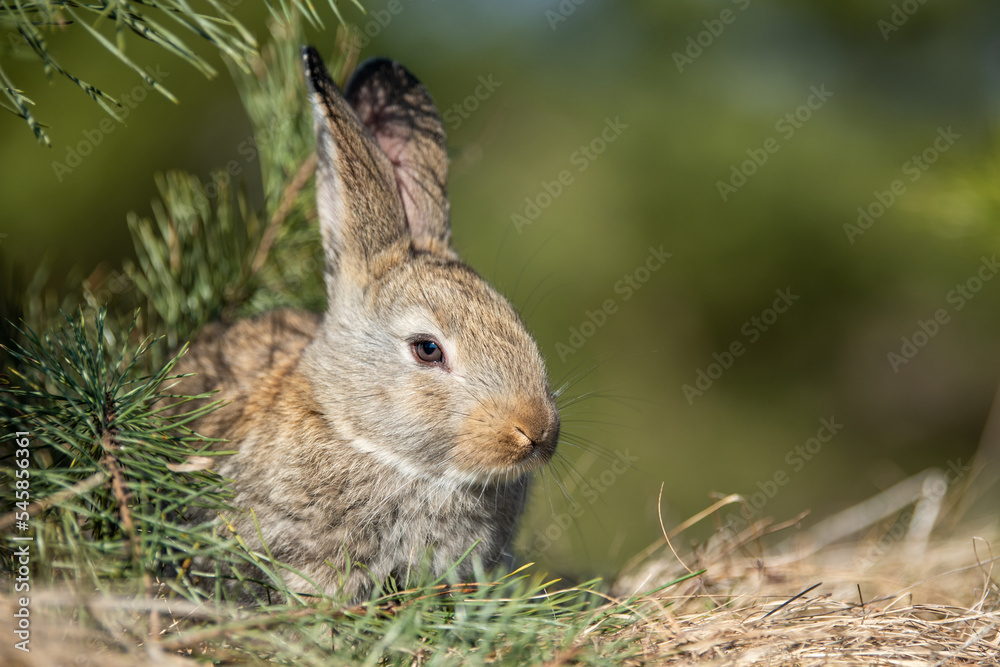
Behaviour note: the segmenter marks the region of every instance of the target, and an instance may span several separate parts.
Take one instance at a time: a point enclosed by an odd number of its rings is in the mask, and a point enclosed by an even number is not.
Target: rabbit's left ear
[[[446,139],[441,120],[430,96],[422,84],[398,62],[382,58],[367,60],[355,72],[346,86],[345,96],[362,122],[372,134],[391,163],[413,244],[417,249],[439,254],[450,254],[449,204],[446,185],[448,166]]]

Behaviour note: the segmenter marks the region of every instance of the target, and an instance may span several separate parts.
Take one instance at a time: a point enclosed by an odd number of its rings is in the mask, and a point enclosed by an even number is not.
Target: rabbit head
[[[304,68],[311,94],[317,142],[317,204],[325,253],[328,310],[303,359],[320,410],[342,439],[406,474],[459,484],[513,481],[551,459],[559,436],[559,416],[537,345],[510,304],[451,250],[445,134],[437,112],[425,88],[400,64],[384,59],[369,60],[356,71],[342,96],[314,48],[303,49]]]

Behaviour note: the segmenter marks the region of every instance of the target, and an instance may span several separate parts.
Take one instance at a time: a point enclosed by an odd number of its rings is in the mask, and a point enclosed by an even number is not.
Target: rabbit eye
[[[421,340],[413,343],[412,347],[415,355],[419,361],[432,364],[443,363],[444,358],[443,351],[438,343],[432,340]]]

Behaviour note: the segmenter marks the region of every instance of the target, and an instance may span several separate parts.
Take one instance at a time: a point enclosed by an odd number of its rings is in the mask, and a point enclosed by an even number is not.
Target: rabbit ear
[[[448,254],[450,237],[449,208],[446,186],[448,164],[445,132],[432,99],[422,84],[398,62],[382,58],[367,60],[355,72],[346,87],[345,96],[390,160],[414,246],[420,250]]]
[[[318,52],[311,46],[302,49],[303,66],[311,94],[317,143],[317,205],[326,256],[328,290],[332,298],[339,280],[348,279],[358,285],[364,285],[398,259],[391,251],[402,252],[400,241],[408,248],[409,242],[403,210],[390,160],[361,123],[332,80]]]

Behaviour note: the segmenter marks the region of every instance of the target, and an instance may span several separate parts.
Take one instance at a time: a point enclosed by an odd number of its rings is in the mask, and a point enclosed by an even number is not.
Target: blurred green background
[[[929,467],[972,461],[1000,378],[1000,280],[984,282],[971,300],[948,294],[971,279],[998,249],[998,170],[994,126],[1000,94],[1000,6],[985,0],[919,3],[751,0],[700,2],[433,2],[372,0],[367,16],[345,5],[345,17],[374,36],[361,54],[398,58],[426,84],[444,115],[453,160],[450,186],[455,244],[464,258],[510,297],[535,333],[556,385],[569,378],[563,430],[585,448],[567,445],[538,485],[522,541],[528,556],[559,571],[609,573],[658,536],[657,495],[662,481],[664,522],[671,526],[711,504],[711,492],[754,494],[783,470],[788,479],[758,510],[782,521],[810,508],[804,526]],[[66,80],[45,86],[37,63],[11,32],[3,37],[4,69],[38,103],[36,114],[49,127],[53,149],[40,148],[20,118],[0,116],[0,250],[29,273],[48,255],[58,279],[75,267],[85,275],[101,261],[116,267],[132,250],[124,218],[130,209],[148,215],[156,173],[180,167],[207,179],[211,170],[235,159],[253,202],[261,202],[259,172],[238,148],[253,132],[218,55],[196,43],[223,72],[212,81],[160,50],[132,40],[129,55],[159,69],[180,105],[150,93],[68,173],[54,166],[98,128],[105,114]],[[127,93],[141,81],[79,33],[52,36],[53,52],[114,96]],[[948,317],[912,359],[894,369],[888,358],[942,308]],[[790,453],[816,435],[824,418],[844,426],[808,460]],[[233,12],[266,41],[266,11],[254,1],[237,3]],[[844,225],[894,199],[863,233],[849,238]],[[332,54],[336,21],[327,7],[328,30],[308,32],[315,45]],[[718,376],[702,395],[684,394],[683,384],[695,386],[699,370]],[[786,312],[770,319],[777,289],[798,297]],[[736,341],[744,351],[725,369],[708,367]],[[672,254],[657,270],[644,274],[650,247]],[[928,150],[926,171],[909,161]],[[739,184],[722,197],[719,181]],[[625,275],[646,282],[626,290]]]

